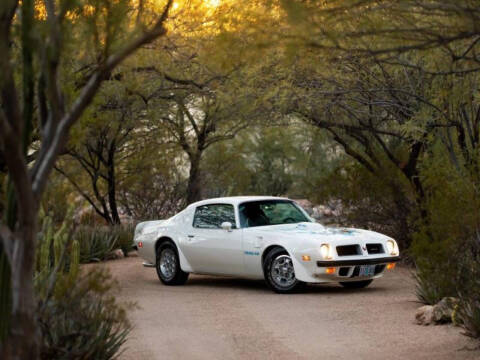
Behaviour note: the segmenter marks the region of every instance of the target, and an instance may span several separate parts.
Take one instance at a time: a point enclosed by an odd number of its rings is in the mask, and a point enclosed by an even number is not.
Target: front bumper
[[[384,264],[397,262],[400,260],[400,256],[393,257],[389,256],[391,257],[373,258],[362,259],[348,260],[344,260],[322,261],[317,261],[317,267],[335,267],[346,266],[365,265],[369,265]]]
[[[349,281],[358,281],[377,278],[382,276],[387,269],[387,264],[395,263],[400,260],[400,256],[364,257],[358,257],[354,259],[335,259],[331,260],[313,259],[315,261],[303,261],[301,257],[305,250],[294,257],[295,274],[298,280],[310,283],[327,283]],[[360,268],[365,265],[375,266],[374,276],[360,276]]]

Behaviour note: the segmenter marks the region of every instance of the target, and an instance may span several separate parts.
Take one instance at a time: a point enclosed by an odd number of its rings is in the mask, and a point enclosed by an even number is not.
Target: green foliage
[[[112,255],[112,251],[120,248],[126,257],[131,250],[132,252],[134,226],[130,225],[117,225],[115,226],[79,226],[75,231],[72,236],[74,240],[78,245],[78,250],[80,254],[80,262],[83,263],[97,262],[110,259]]]
[[[480,338],[480,232],[474,241],[468,244],[467,248],[460,262],[461,263],[459,281],[457,282],[458,294],[460,301],[458,309],[458,321],[464,327],[466,335],[476,338]]]
[[[131,250],[132,252],[132,247],[134,244],[133,240],[134,236],[134,232],[135,226],[131,224],[127,225],[118,225],[112,228],[112,232],[116,238],[116,247],[121,249],[126,257]]]
[[[116,358],[119,354],[120,347],[124,344],[131,328],[126,316],[125,306],[118,303],[113,296],[112,292],[116,285],[107,271],[103,269],[95,269],[83,272],[74,277],[57,278],[57,289],[54,296],[40,298],[39,306],[37,315],[42,335],[41,354],[41,359],[109,359]],[[41,282],[36,285],[42,289],[49,283]]]
[[[118,235],[108,227],[87,227],[83,226],[76,229],[75,233],[73,234],[73,238],[78,242],[80,250],[80,262],[82,263],[97,262],[102,261],[107,259],[113,250],[117,247]]]
[[[49,216],[42,217],[42,231],[39,236],[39,250],[37,256],[35,287],[38,301],[37,316],[42,336],[40,353],[42,359],[110,359],[116,357],[131,328],[126,316],[125,306],[117,302],[112,294],[116,284],[109,273],[103,269],[80,269],[81,251],[81,238],[71,237],[75,234],[71,221],[72,210],[68,210],[64,221],[56,227]]]
[[[206,153],[202,170],[205,175],[203,186],[205,197],[251,194],[255,196],[259,194],[289,196],[297,198],[311,197],[315,201],[319,200],[318,193],[319,179],[331,171],[336,159],[326,157],[325,153],[336,155],[331,152],[331,145],[327,138],[310,126],[297,122],[291,126],[253,127],[249,131],[239,135],[232,141],[213,145]]]
[[[65,215],[65,219],[57,229],[50,216],[44,216],[42,220],[42,229],[38,237],[38,248],[36,264],[37,281],[42,281],[52,274],[59,277],[64,276],[72,276],[78,272],[79,268],[79,252],[71,250],[79,247],[76,241],[71,242],[71,236],[73,228],[72,219],[74,206],[71,206]]]
[[[411,250],[417,266],[417,295],[420,301],[433,305],[445,297],[452,296],[460,299],[455,315],[455,321],[464,327],[467,335],[474,337],[480,337],[480,196],[478,162],[478,150],[473,149],[469,155],[457,153],[457,149],[445,147],[440,141],[432,145],[431,156],[422,163],[422,176],[426,191],[425,211],[427,215],[420,224],[420,230],[415,235]]]

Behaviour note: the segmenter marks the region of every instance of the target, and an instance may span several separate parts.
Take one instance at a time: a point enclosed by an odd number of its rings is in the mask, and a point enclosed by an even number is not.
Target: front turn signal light
[[[393,270],[395,268],[396,264],[394,263],[388,263],[386,268],[388,269],[386,270]]]
[[[303,261],[311,261],[311,257],[308,255],[303,255],[302,258]]]
[[[327,267],[325,270],[326,274],[334,274],[336,269],[334,268],[336,267]]]

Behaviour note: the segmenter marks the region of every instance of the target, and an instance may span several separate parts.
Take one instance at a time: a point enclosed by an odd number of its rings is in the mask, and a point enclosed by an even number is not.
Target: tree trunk
[[[3,250],[3,246],[0,241],[0,319],[0,344],[3,343],[7,336],[10,322],[11,304],[11,285],[10,281],[11,277],[10,265],[7,258],[6,254]],[[1,345],[0,346],[0,355],[1,353]]]
[[[5,343],[2,355],[4,360],[17,359],[37,359],[39,354],[39,342],[40,336],[36,323],[35,312],[37,307],[34,295],[34,288],[33,281],[35,258],[35,240],[36,228],[35,219],[30,219],[27,224],[22,226],[23,231],[17,235],[14,241],[18,245],[13,264],[11,281],[12,287],[12,311],[10,333]]]
[[[188,184],[187,189],[187,195],[186,199],[188,204],[201,200],[201,183],[200,162],[202,153],[198,152],[190,157],[190,168]]]
[[[116,150],[115,141],[113,141],[109,149],[107,164],[108,164],[108,196],[109,204],[111,215],[112,220],[114,224],[119,224],[121,223],[119,215],[118,210],[116,199],[116,189],[115,166],[115,154]]]

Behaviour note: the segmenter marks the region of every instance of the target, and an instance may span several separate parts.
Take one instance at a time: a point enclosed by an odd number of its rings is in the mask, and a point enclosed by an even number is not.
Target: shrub
[[[132,251],[132,247],[134,244],[133,240],[134,234],[134,226],[129,224],[130,225],[118,225],[112,228],[112,232],[116,238],[116,243],[115,247],[121,249],[125,256],[128,256],[128,252]]]
[[[80,271],[79,265],[80,257],[80,242],[72,237],[71,223],[64,221],[58,230],[53,226],[50,217],[44,217],[42,231],[39,235],[39,249],[36,266],[35,285],[38,303],[37,308],[37,317],[41,333],[40,358],[45,359],[110,359],[116,357],[131,328],[126,316],[125,305],[119,304],[111,293],[116,284],[108,272],[104,269],[93,269],[89,271]],[[66,218],[71,219],[71,211]]]
[[[458,289],[465,266],[460,260],[469,256],[468,251],[471,247],[472,242],[479,230],[480,218],[480,201],[478,183],[475,179],[478,174],[470,171],[466,167],[459,167],[451,164],[447,155],[435,148],[428,163],[424,162],[422,168],[422,180],[425,190],[424,208],[426,215],[419,224],[420,231],[415,234],[411,250],[417,266],[417,294],[420,300],[427,303],[437,303],[442,297],[449,296],[457,297]]]
[[[466,335],[476,338],[480,338],[480,232],[476,240],[469,244],[466,253],[460,262],[460,270],[458,278],[458,294],[460,302],[458,309],[458,320],[463,325]]]
[[[69,278],[58,278],[54,296],[40,298],[38,309],[38,319],[42,335],[41,354],[41,359],[111,359],[117,356],[120,348],[125,342],[131,328],[126,316],[125,307],[117,303],[111,292],[115,284],[107,270],[94,269],[88,272],[84,272],[74,281]],[[38,285],[44,287],[46,283]]]
[[[83,226],[78,228],[73,235],[74,239],[80,243],[80,260],[82,263],[97,262],[108,259],[112,251],[117,247],[118,235],[109,228],[107,227],[87,227]]]
[[[411,250],[417,266],[417,297],[424,303],[433,304],[445,297],[453,296],[460,299],[455,313],[455,321],[463,326],[467,335],[480,338],[480,194],[478,165],[472,161],[463,163],[459,160],[455,163],[450,162],[451,153],[445,153],[434,147],[429,159],[422,164],[422,180],[425,190],[424,208],[426,216],[422,220],[419,226],[420,230],[415,235]]]

